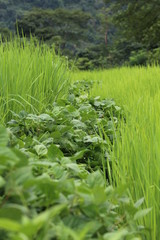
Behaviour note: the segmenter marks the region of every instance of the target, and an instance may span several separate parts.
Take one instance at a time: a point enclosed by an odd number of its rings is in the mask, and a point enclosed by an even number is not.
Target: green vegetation
[[[142,223],[151,209],[150,203],[146,207],[143,195],[138,199],[131,195],[131,191],[127,192],[127,184],[118,182],[121,175],[120,169],[116,178],[115,176],[119,166],[113,159],[118,150],[115,145],[119,137],[121,125],[127,120],[124,111],[110,98],[100,99],[92,96],[96,82],[88,81],[76,82],[69,87],[68,74],[67,63],[46,46],[41,46],[33,39],[29,42],[23,38],[23,41],[16,40],[12,42],[1,44],[1,56],[2,62],[1,67],[3,80],[6,79],[1,86],[1,121],[6,128],[0,126],[0,207],[0,239],[10,240],[37,239],[48,240],[55,239],[83,239],[98,239],[102,240],[113,239],[144,239],[148,232],[146,220]]]
[[[43,41],[51,45],[56,43],[57,48],[60,48],[64,55],[66,54],[70,56],[75,56],[77,51],[82,48],[82,44],[87,44],[87,39],[86,30],[89,31],[86,27],[88,23],[91,18],[91,15],[83,12],[79,10],[75,10],[69,11],[64,9],[50,10],[44,10],[38,9],[30,12],[24,15],[23,19],[17,22],[18,31],[21,35],[25,34],[25,37],[30,37],[31,34],[36,37],[39,41]]]
[[[107,22],[110,22],[110,28],[113,24],[116,30],[114,36],[113,44],[110,50],[111,57],[116,64],[119,65],[127,64],[132,66],[133,65],[145,65],[148,63],[152,63],[154,62],[159,63],[159,57],[152,53],[159,51],[160,45],[160,27],[159,29],[160,19],[159,14],[160,8],[160,4],[159,0],[155,0],[151,1],[147,0],[136,1],[136,0],[131,1],[127,0],[117,0],[113,1],[103,0],[107,5],[107,12],[109,17]],[[150,55],[154,55],[154,59],[150,60]],[[134,62],[133,59],[133,54],[134,56]]]
[[[55,54],[54,49],[49,49],[46,45],[39,46],[38,42],[34,40],[27,42],[25,39],[16,41],[16,39],[13,41],[8,43],[0,44],[0,70],[1,74],[0,81],[0,116],[1,122],[3,122],[10,117],[12,111],[17,113],[23,110],[28,111],[34,113],[42,113],[47,105],[52,104],[55,99],[60,95],[64,95],[64,89],[68,84],[69,76],[69,72],[67,69],[67,62]]]
[[[17,23],[19,31],[23,30],[23,34],[30,37],[30,32],[36,36],[39,41],[43,41],[50,46],[54,44],[57,52],[61,51],[61,54],[68,57],[71,62],[74,61],[80,70],[88,70],[109,68],[117,66],[132,66],[139,65],[144,66],[148,64],[159,63],[160,40],[160,30],[159,26],[160,22],[159,13],[160,7],[159,0],[147,1],[142,0],[141,2],[127,0],[123,1],[94,0],[86,1],[82,0],[78,1],[50,0],[52,1],[26,0],[22,1],[8,0],[0,0],[0,35],[8,37],[8,31],[17,32]]]
[[[75,62],[79,69],[92,69],[101,67],[101,68],[105,66],[105,55],[106,51],[105,46],[104,37],[101,32],[104,29],[97,22],[101,17],[94,18],[90,13],[85,12],[81,10],[75,10],[59,9],[53,10],[39,9],[35,9],[24,14],[23,18],[17,21],[17,27],[19,34],[26,37],[30,37],[31,33],[35,37],[41,42],[42,41],[50,46],[54,45],[56,50],[63,55],[68,56],[70,60],[76,60]],[[100,34],[97,36],[97,32]]]
[[[77,9],[81,10],[85,12],[88,12],[95,16],[99,13],[98,12],[97,10],[100,10],[104,5],[103,0],[95,1],[97,0],[88,0],[87,2],[84,0],[49,0],[51,1],[45,0],[0,0],[0,23],[3,27],[7,27],[10,29],[14,30],[14,26],[17,18],[21,18],[25,12],[27,12],[35,8],[47,9],[51,9],[54,10],[58,8],[73,9]]]
[[[147,47],[151,48],[151,49],[156,47],[160,45],[159,39],[160,31],[159,26],[160,20],[159,16],[160,4],[159,0],[153,0],[152,2],[148,0],[142,0],[138,2],[136,0],[130,1],[117,0],[112,3],[111,1],[105,0],[106,3],[110,4],[112,13],[113,21],[117,27],[121,30],[126,37],[126,38],[138,43],[143,44]]]
[[[89,165],[88,168],[92,169],[92,171],[103,167],[104,175],[107,170],[105,158],[109,161],[110,155],[108,150],[115,137],[115,132],[120,119],[123,115],[120,107],[116,106],[115,101],[107,99],[101,100],[97,97],[93,98],[88,96],[88,92],[90,89],[91,82],[83,82],[76,82],[69,90],[68,98],[59,99],[41,115],[29,114],[23,111],[18,114],[13,113],[13,118],[7,125],[16,136],[25,142],[25,139],[35,138],[39,141],[41,139],[48,141],[49,138],[51,142],[47,142],[48,145],[53,142],[58,145],[65,155],[66,156],[75,154],[81,150],[80,158],[81,162]],[[107,173],[108,179],[109,181],[111,178],[110,172]],[[42,143],[41,146],[45,153],[46,151]],[[106,140],[102,139],[107,136]],[[43,156],[43,153],[39,154]],[[39,150],[41,153],[41,148]]]
[[[60,99],[53,104],[50,108],[41,115],[29,114],[23,111],[18,114],[13,114],[14,118],[7,123],[8,129],[8,134],[5,128],[0,127],[0,159],[1,175],[0,182],[1,200],[0,219],[1,239],[51,239],[105,239],[121,239],[125,237],[132,239],[136,236],[143,236],[143,231],[138,229],[136,221],[151,211],[151,209],[139,210],[141,204],[143,199],[134,204],[130,200],[127,196],[125,189],[121,188],[114,189],[107,183],[112,181],[112,175],[109,161],[111,156],[107,151],[110,149],[111,144],[116,136],[116,129],[119,123],[118,119],[122,113],[121,109],[111,100],[101,100],[98,98],[89,97],[88,93],[91,83],[77,82],[71,88],[66,99]]]
[[[122,183],[127,185],[130,195],[134,201],[144,197],[144,202],[143,207],[148,208],[152,207],[151,213],[143,219],[141,223],[151,230],[147,237],[148,240],[153,239],[159,239],[160,211],[159,207],[160,195],[160,190],[159,186],[160,180],[160,162],[159,143],[160,145],[159,135],[160,95],[160,90],[159,67],[153,67],[139,68],[127,68],[108,70],[107,71],[81,72],[73,74],[73,79],[90,79],[94,80],[101,79],[102,81],[96,85],[92,92],[92,96],[100,95],[101,97],[114,98],[115,102],[124,107],[126,121],[121,123],[119,135],[114,143],[113,155],[111,155],[112,171],[115,186],[121,185]]]
[[[160,19],[159,15],[160,5],[159,0],[148,1],[139,1],[75,0],[43,0],[0,0],[0,240],[142,240],[159,240],[160,212],[159,204],[160,200],[160,142],[159,138],[160,94],[159,66],[160,60]],[[101,69],[117,67],[109,70]]]
[[[115,190],[109,186],[105,187],[105,182],[103,176],[100,171],[88,172],[85,168],[87,164],[77,164],[76,160],[82,157],[84,152],[79,152],[72,156],[65,157],[62,151],[48,138],[45,140],[45,133],[38,139],[27,136],[23,137],[23,147],[22,142],[18,137],[17,148],[11,148],[7,147],[8,139],[9,141],[7,132],[4,128],[0,128],[0,153],[1,165],[0,189],[1,193],[0,226],[0,239],[5,240],[10,239],[14,240],[33,239],[47,240],[52,239],[72,239],[76,240],[91,239],[121,239],[125,237],[132,240],[134,236],[140,236],[140,232],[136,226],[135,221],[141,217],[144,212],[137,210],[140,204],[138,201],[134,206],[129,200],[122,191]],[[49,116],[43,116],[43,120],[40,121],[42,128],[46,128],[45,124],[50,124]],[[35,115],[30,121],[30,129],[35,119]],[[12,133],[12,138],[15,137]]]
[[[21,36],[22,29],[25,36],[30,37],[30,33],[38,38],[38,40],[44,42],[50,46],[55,45],[55,50],[65,56],[69,57],[69,60],[76,62],[77,67],[81,69],[92,69],[101,67],[102,68],[106,67],[106,54],[107,50],[105,46],[104,36],[106,29],[106,24],[104,20],[103,0],[95,1],[96,0],[88,1],[62,1],[64,0],[38,1],[35,0],[31,1],[26,0],[24,1],[18,1],[10,0],[6,1],[0,0],[0,35],[5,35],[4,29],[9,28],[13,33],[17,33],[17,27]]]

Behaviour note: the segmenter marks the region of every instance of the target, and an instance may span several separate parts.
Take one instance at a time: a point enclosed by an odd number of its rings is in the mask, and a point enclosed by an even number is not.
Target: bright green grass
[[[67,64],[63,59],[56,55],[53,49],[50,49],[44,46],[40,47],[37,42],[36,45],[32,39],[29,44],[25,39],[17,40],[16,39],[9,43],[0,43],[0,121],[2,122],[10,117],[12,111],[17,113],[21,110],[25,110],[29,112],[40,113],[38,112],[43,112],[46,107],[53,103],[54,99],[58,97],[59,94],[64,94],[66,90],[66,85],[68,81]]]
[[[124,68],[104,71],[88,72],[79,72],[73,74],[73,79],[91,79],[100,81],[100,83],[96,84],[92,92],[93,95],[100,95],[101,97],[114,98],[117,104],[124,107],[126,114],[126,124],[121,126],[121,136],[118,136],[117,143],[114,144],[114,149],[112,157],[114,180],[115,184],[119,185],[123,183],[127,185],[130,193],[134,201],[138,200],[144,196],[145,200],[143,206],[145,208],[153,207],[152,212],[141,221],[151,230],[151,235],[148,234],[148,240],[158,240],[160,235],[160,67],[149,67],[147,68]]]
[[[123,183],[128,185],[129,192],[135,201],[145,196],[144,208],[153,207],[152,212],[142,220],[142,223],[152,230],[150,236],[148,233],[148,240],[159,240],[160,232],[160,164],[160,129],[159,125],[160,121],[160,69],[157,67],[135,68],[132,69],[126,68],[95,72],[82,72],[74,73],[71,77],[75,80],[89,79],[98,80],[92,92],[93,95],[99,95],[102,97],[114,98],[117,104],[124,107],[126,114],[126,124],[121,126],[121,136],[117,136],[117,142],[114,143],[114,149],[112,157],[114,183],[120,185]],[[59,95],[64,95],[67,89],[68,75],[67,67],[65,62],[51,50],[43,47],[35,46],[32,42],[28,43],[23,40],[21,44],[15,40],[8,45],[0,44],[0,123],[10,118],[12,111],[17,113],[21,110],[25,110],[29,112],[38,113],[43,112]]]

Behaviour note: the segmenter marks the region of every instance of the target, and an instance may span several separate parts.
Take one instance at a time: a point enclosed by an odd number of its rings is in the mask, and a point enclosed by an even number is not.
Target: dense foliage
[[[41,145],[37,146],[38,155],[45,156],[46,150],[43,141],[46,142],[49,147],[51,143],[58,144],[60,148],[66,156],[69,156],[75,154],[80,151],[82,151],[80,155],[80,161],[87,164],[89,162],[90,167],[92,170],[103,166],[104,170],[109,166],[109,152],[110,144],[113,143],[117,126],[122,113],[121,107],[116,106],[114,101],[106,99],[102,100],[98,97],[93,98],[88,96],[90,89],[91,82],[81,81],[83,82],[76,82],[71,89],[70,87],[68,98],[66,99],[59,99],[53,104],[53,108],[46,110],[45,114],[38,115],[28,114],[23,111],[18,115],[14,114],[15,118],[8,123],[14,135],[24,141],[29,141],[26,139],[37,139],[31,143],[32,147],[40,141]],[[105,163],[107,159],[108,164]]]
[[[159,14],[160,8],[160,4],[159,0],[155,0],[151,1],[147,0],[136,1],[122,1],[118,0],[111,4],[111,10],[113,14],[113,19],[116,26],[118,26],[125,35],[127,39],[132,39],[130,40],[135,41],[138,43],[145,44],[146,47],[153,48],[159,46],[160,42],[159,38],[160,34],[160,27],[159,29],[160,19]],[[112,2],[110,1],[106,1],[107,3]]]
[[[20,34],[23,27],[23,32],[27,37],[31,33],[41,40],[50,45],[54,44],[58,52],[60,47],[62,54],[77,62],[77,66],[82,69],[102,68],[106,66],[106,54],[107,52],[104,39],[106,28],[106,24],[103,24],[103,20],[102,16],[104,15],[103,7],[104,5],[103,1],[98,1],[93,0],[89,1],[52,1],[10,1],[4,1],[0,0],[1,4],[0,15],[0,25],[1,29],[0,32],[2,36],[6,36],[6,27],[13,31],[17,31],[17,23]],[[16,19],[18,20],[16,25]]]
[[[74,10],[70,11],[63,9],[58,9],[53,11],[51,10],[42,10],[40,9],[29,12],[29,14],[24,15],[23,19],[18,21],[17,25],[19,33],[22,35],[24,34],[26,37],[30,37],[30,35],[34,36],[40,40],[38,41],[43,41],[49,44],[55,44],[57,49],[59,46],[63,53],[64,54],[72,56],[75,56],[78,50],[82,49],[82,46],[89,44],[89,39],[87,39],[88,31],[89,26],[87,27],[89,20],[91,20],[91,15],[83,12],[79,10]]]
[[[126,67],[101,71],[95,71],[75,72],[73,75],[73,79],[94,79],[96,84],[93,85],[92,94],[93,96],[100,95],[102,99],[105,98],[113,98],[118,105],[123,106],[124,107],[126,122],[119,121],[120,129],[121,130],[116,132],[116,142],[114,142],[113,149],[110,156],[111,157],[113,182],[116,181],[116,186],[120,186],[125,183],[129,190],[130,196],[136,201],[144,196],[143,208],[148,208],[152,207],[152,211],[146,216],[139,221],[139,224],[145,225],[151,231],[147,232],[145,240],[159,240],[160,232],[160,210],[159,206],[160,198],[160,147],[160,130],[159,126],[160,106],[160,70],[159,66],[147,67]],[[101,79],[100,85],[97,80],[97,79]]]
[[[9,239],[13,240],[34,239],[44,240],[55,239],[72,239],[76,240],[91,239],[109,240],[114,239],[136,239],[142,239],[142,225],[140,230],[136,225],[136,221],[150,211],[150,209],[142,210],[138,210],[144,199],[140,199],[137,203],[133,204],[127,196],[123,188],[118,188],[114,190],[107,182],[104,173],[105,164],[109,161],[109,156],[105,151],[110,148],[107,142],[107,136],[112,143],[116,130],[121,109],[111,100],[100,100],[97,98],[90,98],[88,94],[88,83],[84,88],[83,84],[76,83],[71,89],[67,100],[62,99],[54,103],[52,107],[43,114],[39,115],[35,115],[22,112],[19,115],[15,114],[13,119],[7,124],[8,129],[0,128],[0,187],[1,197],[0,202],[1,206],[0,213],[0,240]],[[106,134],[105,138],[100,134],[99,129],[104,129]]]
[[[10,117],[12,111],[17,113],[23,110],[27,111],[31,113],[42,113],[47,105],[52,104],[55,99],[66,94],[68,87],[69,77],[68,62],[65,58],[61,58],[56,54],[54,49],[50,48],[46,45],[39,45],[38,41],[35,41],[35,39],[30,39],[30,42],[25,39],[15,39],[9,42],[0,44],[0,113],[0,122],[6,122]]]
[[[154,61],[159,63],[159,59],[158,55],[160,47],[160,18],[159,14],[160,8],[160,1],[158,0],[148,1],[150,0],[144,1],[145,0],[138,1],[134,0],[134,1],[125,0],[123,1],[119,0],[113,1],[104,0],[107,5],[108,16],[109,15],[111,16],[110,21],[116,28],[117,35],[112,53],[113,58],[118,60],[121,58],[123,63],[127,61],[131,65],[145,65]]]
[[[142,65],[151,64],[154,62],[159,63],[159,58],[160,44],[159,40],[160,32],[159,24],[160,20],[159,15],[159,8],[160,10],[159,0],[149,1],[118,1],[120,0],[112,1],[105,0],[98,1],[94,0],[88,1],[67,1],[59,0],[55,1],[37,0],[32,1],[28,0],[22,1],[7,0],[9,1],[0,0],[0,31],[2,38],[6,37],[8,40],[9,32],[8,28],[13,31],[17,31],[16,19],[17,20],[19,32],[23,29],[23,34],[27,36],[31,33],[41,40],[50,45],[54,44],[57,50],[61,49],[61,54],[69,57],[69,59],[74,61],[79,69],[84,69],[105,68],[114,66],[129,65]],[[81,25],[82,20],[85,25]]]

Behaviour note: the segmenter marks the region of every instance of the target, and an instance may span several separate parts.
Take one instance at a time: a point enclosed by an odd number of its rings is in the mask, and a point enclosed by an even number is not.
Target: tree
[[[112,2],[108,0],[104,0],[107,5],[107,9],[108,9],[112,17],[112,21],[114,24],[128,40],[131,40],[145,45],[148,49],[152,49],[160,45],[160,14],[159,16],[160,8],[160,1],[158,0],[143,0],[139,1],[135,0],[129,1],[131,0],[116,0]]]
[[[6,28],[0,28],[0,41],[8,41],[11,37],[12,34],[10,30]]]
[[[74,55],[80,46],[85,45],[84,41],[88,42],[87,41],[87,33],[88,28],[87,27],[88,23],[92,16],[89,13],[85,13],[80,10],[74,10],[60,9],[52,10],[37,9],[27,12],[22,19],[17,22],[19,33],[21,34],[23,33],[27,38],[31,34],[41,40],[50,44],[54,43],[59,45],[62,51],[66,51],[70,52],[70,55]]]

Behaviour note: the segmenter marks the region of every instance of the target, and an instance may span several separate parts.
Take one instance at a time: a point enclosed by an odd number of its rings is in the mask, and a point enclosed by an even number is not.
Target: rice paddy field
[[[11,116],[11,111],[19,112],[22,110],[31,111],[35,113],[43,112],[46,106],[53,103],[54,99],[55,99],[60,95],[66,94],[64,90],[69,78],[67,70],[67,65],[63,59],[56,55],[54,49],[50,49],[47,47],[40,47],[38,43],[33,39],[29,42],[24,39],[22,40],[15,40],[8,44],[0,44],[0,83],[1,87],[0,100],[0,118],[2,122],[10,116]]]
[[[1,234],[0,239],[26,240],[37,239],[43,240],[54,239],[73,239],[77,240],[90,239],[112,240],[135,239],[158,240],[160,235],[160,110],[160,70],[159,66],[137,67],[132,68],[124,67],[115,69],[83,72],[69,70],[67,61],[55,55],[53,50],[23,41],[22,43],[14,42],[0,45],[0,123],[16,135],[11,140],[15,143],[6,146],[8,139],[6,131],[2,127],[0,133],[0,195],[0,224]],[[117,192],[112,199],[106,200],[106,194],[111,190],[103,190],[104,186],[101,179],[101,175],[97,175],[98,184],[95,189],[89,190],[86,185],[90,180],[93,188],[93,181],[81,164],[72,163],[67,161],[78,161],[85,153],[85,148],[77,153],[72,142],[63,143],[59,128],[64,134],[64,129],[70,133],[70,139],[73,134],[72,127],[66,128],[65,121],[69,125],[71,121],[67,121],[65,105],[72,116],[79,116],[73,104],[74,99],[66,100],[72,102],[71,107],[64,102],[68,92],[69,86],[77,80],[89,82],[93,79],[94,83],[89,96],[111,99],[123,110],[125,120],[120,122],[116,136],[110,149],[110,184],[116,189],[127,192],[131,202],[142,209],[134,217],[139,228],[145,227],[145,232],[143,236],[135,231],[131,236],[128,232],[133,230],[133,226],[127,227],[132,219],[123,222],[123,218],[128,218],[122,212],[120,220],[115,221],[116,228],[112,229],[110,233],[104,233],[104,228],[109,232],[111,228],[106,226],[107,218],[104,225],[98,228],[101,221],[91,226],[89,218],[96,221],[103,216],[99,213],[104,211],[100,206],[108,206],[108,201],[117,204]],[[77,101],[79,109],[82,109],[83,100],[80,95]],[[94,195],[97,203],[90,205],[90,195]],[[128,205],[123,196],[119,199],[124,203],[123,212]],[[16,218],[9,215],[10,209],[14,210]],[[58,161],[50,165],[52,156]],[[70,150],[62,153],[65,144]],[[93,213],[96,205],[96,215],[91,214],[87,208]],[[53,146],[53,140],[59,138],[57,142]],[[30,169],[32,165],[34,169],[34,176]],[[81,134],[80,129],[76,130],[76,134]],[[84,128],[84,123],[76,122]],[[58,128],[55,124],[54,117],[58,123]],[[58,189],[51,195],[53,188]],[[74,228],[77,222],[79,230]],[[94,108],[91,116],[95,117]],[[56,129],[54,136],[51,129]],[[56,103],[62,97],[63,101]],[[27,162],[26,158],[29,158],[29,167]],[[92,229],[97,229],[98,235]],[[95,173],[91,172],[94,180]],[[58,180],[53,182],[56,175]],[[64,228],[63,234],[59,229]],[[93,151],[98,148],[92,146]],[[64,165],[60,166],[60,159]],[[45,128],[45,133],[40,130]],[[60,204],[54,209],[55,204]],[[38,190],[33,186],[39,186]],[[62,201],[68,206],[62,205]],[[78,139],[79,145],[82,140]],[[55,222],[51,221],[54,216]],[[58,149],[62,144],[63,148]],[[73,152],[73,156],[68,155]],[[118,232],[113,232],[119,228]],[[13,118],[20,119],[15,121]],[[53,173],[51,173],[54,164]],[[117,211],[121,213],[122,209]],[[74,215],[74,221],[71,220]],[[85,144],[89,143],[88,139]],[[80,200],[76,201],[79,196]],[[97,191],[99,195],[95,195]]]
[[[126,124],[121,126],[121,134],[118,138],[117,142],[114,147],[112,158],[114,179],[113,182],[118,185],[125,184],[127,185],[129,192],[134,201],[143,197],[145,198],[144,205],[146,207],[152,207],[151,213],[143,219],[143,223],[151,230],[151,234],[147,239],[158,239],[160,234],[159,230],[160,222],[160,153],[160,74],[160,68],[155,66],[151,67],[146,67],[124,68],[110,70],[90,72],[81,72],[73,74],[73,79],[91,79],[99,83],[94,86],[92,93],[94,95],[98,95],[102,97],[112,98],[121,106],[123,106],[126,114]]]

